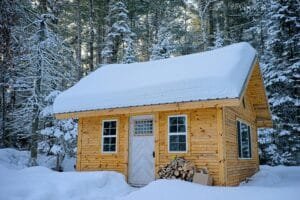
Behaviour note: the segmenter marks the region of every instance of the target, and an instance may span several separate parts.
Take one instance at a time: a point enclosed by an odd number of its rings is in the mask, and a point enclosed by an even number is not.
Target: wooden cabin
[[[145,185],[157,178],[157,172],[160,166],[168,163],[176,156],[182,157],[193,162],[199,168],[207,168],[214,181],[214,185],[233,186],[238,184],[259,170],[259,163],[257,133],[257,128],[272,127],[271,115],[260,69],[255,50],[247,43],[238,43],[226,47],[206,52],[154,61],[128,64],[114,64],[101,67],[58,96],[54,104],[54,111],[58,119],[73,118],[78,118],[78,144],[76,169],[80,171],[111,170],[119,172],[125,175],[129,183],[136,185]]]

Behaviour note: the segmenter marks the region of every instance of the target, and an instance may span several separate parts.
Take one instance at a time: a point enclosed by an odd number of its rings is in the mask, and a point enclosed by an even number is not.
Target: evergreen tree
[[[216,27],[215,35],[214,48],[219,48],[223,46],[224,44],[224,38],[223,33],[220,29],[219,24],[217,24]]]
[[[300,136],[299,132],[300,128],[299,121],[299,92],[300,56],[300,48],[299,44],[300,34],[299,18],[300,8],[299,2],[295,1],[287,1],[271,0],[268,6],[267,19],[268,35],[266,43],[267,50],[263,59],[264,65],[264,75],[273,117],[274,127],[272,136],[274,139],[271,145],[273,146],[272,150],[277,157],[281,157],[282,159],[276,158],[275,164],[287,164],[291,165],[296,164],[296,157],[300,149]],[[269,147],[262,149],[267,152],[270,150]]]
[[[159,28],[157,39],[157,43],[153,45],[152,49],[151,54],[150,60],[155,60],[169,58],[174,50],[174,45],[173,47],[170,43],[170,41],[172,41],[171,35],[166,29],[164,26],[161,26],[160,30]]]
[[[126,7],[125,3],[119,0],[112,0],[109,4],[109,10],[108,14],[106,18],[107,22],[107,35],[105,41],[105,46],[102,52],[103,60],[104,64],[111,63],[116,63],[122,61],[127,49],[129,50],[132,45],[134,35],[130,28],[128,18],[128,11]]]
[[[8,147],[13,145],[11,139],[10,134],[7,128],[7,121],[9,121],[9,117],[8,114],[11,110],[14,103],[14,98],[11,92],[11,77],[13,70],[13,54],[14,50],[13,47],[14,43],[12,39],[13,35],[13,26],[16,20],[17,16],[22,14],[17,11],[16,6],[14,1],[4,0],[0,2],[0,62],[0,147],[3,146]]]
[[[126,41],[129,42],[125,44],[124,54],[122,63],[131,63],[136,62],[136,54],[135,49],[133,45],[134,45],[132,40]]]
[[[14,77],[14,90],[16,93],[17,102],[16,109],[11,114],[13,119],[10,123],[15,134],[19,134],[25,135],[30,138],[31,160],[29,165],[36,165],[37,147],[39,137],[40,123],[40,112],[45,106],[43,98],[56,88],[61,90],[69,86],[73,82],[69,82],[73,76],[71,67],[77,66],[73,61],[72,52],[65,45],[61,39],[50,29],[48,24],[54,19],[54,16],[50,14],[42,14],[32,23],[27,26],[27,32],[26,36],[22,31],[21,35],[17,35],[20,45],[20,50],[19,55],[15,57],[16,73]]]
[[[76,150],[77,144],[77,123],[74,119],[59,120],[55,119],[53,112],[53,104],[55,99],[61,92],[56,90],[50,93],[49,95],[44,98],[45,106],[41,112],[41,116],[43,120],[44,127],[41,131],[41,139],[39,140],[38,147],[39,152],[43,153],[47,155],[56,155],[57,159],[55,170],[59,171],[63,171],[62,162],[66,156],[71,157],[75,157],[77,149]]]

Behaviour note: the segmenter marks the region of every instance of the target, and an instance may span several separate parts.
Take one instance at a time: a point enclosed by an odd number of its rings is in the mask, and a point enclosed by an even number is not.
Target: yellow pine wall
[[[149,113],[144,113],[154,115],[155,156],[155,167],[156,173],[160,166],[168,163],[176,156],[181,156],[195,163],[198,168],[207,168],[209,172],[213,177],[215,185],[235,185],[241,180],[254,172],[258,168],[257,155],[257,137],[252,137],[252,146],[253,160],[241,161],[237,159],[237,143],[235,125],[235,118],[237,115],[247,120],[250,112],[241,115],[242,110],[239,108],[225,108],[224,113],[221,108],[204,108],[202,109],[197,109],[181,111],[172,111]],[[127,176],[128,166],[128,143],[129,123],[130,115],[117,115],[115,116],[105,116],[80,118],[79,121],[78,147],[77,170],[82,171],[105,170],[112,170],[120,172]],[[187,129],[188,127],[187,142],[188,149],[187,153],[168,153],[168,115],[184,114],[187,115]],[[118,123],[117,148],[117,153],[113,154],[105,154],[101,153],[101,140],[102,120],[117,119]],[[226,152],[225,149],[225,137],[226,139]],[[222,121],[225,116],[226,122]],[[251,118],[252,123],[254,118]],[[225,182],[227,178],[227,184]]]
[[[227,185],[237,185],[248,177],[254,174],[259,168],[258,146],[257,137],[256,118],[255,113],[249,98],[248,97],[248,93],[247,91],[244,99],[245,103],[245,109],[243,105],[241,105],[238,107],[230,107],[224,108],[225,129],[226,147],[225,146],[226,152],[226,166],[227,170],[226,171]],[[251,127],[251,133],[252,155],[252,159],[238,159],[238,146],[237,131],[237,127],[236,123],[237,119],[241,119],[247,122]]]

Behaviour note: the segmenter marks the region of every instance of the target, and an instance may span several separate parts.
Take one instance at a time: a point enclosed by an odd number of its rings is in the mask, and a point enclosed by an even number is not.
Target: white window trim
[[[252,136],[252,129],[251,124],[244,120],[239,118],[237,118],[237,121],[241,122],[240,123],[240,130],[236,132],[238,133],[236,134],[241,134],[241,123],[246,124],[248,127],[249,125],[250,130],[249,137],[250,141],[249,139],[250,144],[249,145],[251,157],[241,157],[240,158],[239,153],[242,155],[242,152],[239,152],[238,153],[238,159],[241,160],[251,160],[253,158],[252,147],[252,140],[251,142]],[[240,141],[238,141],[238,145],[241,144],[241,151],[242,151],[242,146],[241,135],[240,137]],[[239,138],[239,136],[236,137]],[[238,148],[239,150],[239,147]]]
[[[118,150],[118,120],[116,119],[109,119],[105,120],[102,120],[102,127],[101,142],[101,153],[104,154],[116,154]],[[104,136],[104,123],[107,122],[112,122],[115,121],[116,123],[116,134],[115,136],[107,135],[109,136]],[[109,137],[116,137],[116,146],[115,151],[104,151],[104,138],[108,138]]]
[[[168,128],[167,126],[168,132],[167,138],[168,142],[168,153],[175,153],[173,154],[180,153],[187,153],[188,151],[188,128],[187,124],[188,118],[186,114],[183,114],[179,115],[169,115],[168,118]],[[185,135],[186,137],[186,150],[184,151],[170,151],[170,136],[173,135]],[[170,129],[169,124],[171,116],[172,117],[185,117],[185,125],[186,131],[181,133],[170,133]]]

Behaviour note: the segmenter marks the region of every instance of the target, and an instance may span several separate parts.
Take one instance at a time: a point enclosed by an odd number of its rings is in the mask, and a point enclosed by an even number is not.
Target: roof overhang
[[[201,108],[223,107],[226,106],[236,106],[240,105],[240,99],[236,98],[231,98],[233,99],[226,99],[208,100],[188,102],[171,103],[163,104],[150,105],[138,106],[127,107],[107,109],[96,110],[82,111],[78,112],[62,113],[55,114],[56,119],[76,118],[87,117],[99,116],[103,116],[123,114],[131,114],[150,113],[162,111],[176,111],[192,109]]]
[[[271,113],[269,106],[265,88],[263,83],[263,79],[262,74],[260,70],[258,58],[256,57],[253,62],[252,66],[247,77],[247,79],[243,86],[243,89],[240,94],[239,98],[242,102],[243,97],[247,94],[251,100],[252,104],[253,104],[253,108],[256,114],[256,124],[258,128],[271,128],[273,125]]]

